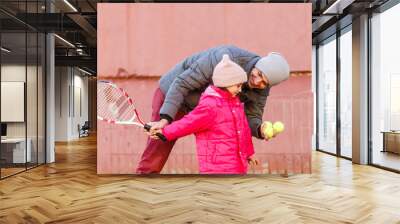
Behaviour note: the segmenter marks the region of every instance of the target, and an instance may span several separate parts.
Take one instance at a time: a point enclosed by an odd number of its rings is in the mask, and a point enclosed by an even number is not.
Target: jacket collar
[[[204,94],[210,96],[215,96],[220,98],[229,99],[235,99],[236,97],[237,96],[232,96],[229,92],[221,89],[213,85],[211,85],[205,90]]]

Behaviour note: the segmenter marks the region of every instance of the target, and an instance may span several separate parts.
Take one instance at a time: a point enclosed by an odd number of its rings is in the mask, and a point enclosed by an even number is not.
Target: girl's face
[[[237,96],[241,91],[241,90],[243,83],[238,83],[240,84],[236,84],[232,86],[226,87],[226,89],[230,94],[231,92],[232,96]]]

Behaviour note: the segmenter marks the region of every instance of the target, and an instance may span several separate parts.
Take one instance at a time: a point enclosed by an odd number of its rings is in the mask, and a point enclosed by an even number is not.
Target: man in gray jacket
[[[155,131],[164,127],[173,121],[178,120],[193,109],[198,104],[201,94],[212,82],[212,76],[214,68],[219,62],[224,54],[228,54],[232,61],[238,64],[245,70],[248,75],[248,82],[242,87],[242,91],[239,96],[244,105],[247,118],[253,136],[257,138],[263,139],[264,135],[260,129],[265,104],[270,88],[289,78],[290,69],[288,63],[281,54],[273,52],[264,57],[261,57],[255,54],[231,45],[227,46],[218,46],[193,55],[187,58],[178,64],[171,70],[161,77],[159,82],[160,86],[155,92],[153,97],[152,108],[153,109],[151,127],[150,134],[152,138],[148,139],[147,145],[143,153],[136,172],[142,174],[155,173],[159,173],[167,160],[175,142],[164,142],[155,138]]]

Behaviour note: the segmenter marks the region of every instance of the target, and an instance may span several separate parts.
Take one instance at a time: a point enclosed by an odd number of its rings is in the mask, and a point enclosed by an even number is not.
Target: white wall
[[[74,101],[70,103],[72,107],[71,110],[71,127],[72,127],[70,135],[74,138],[78,138],[79,133],[78,132],[78,125],[82,126],[86,120],[88,122],[88,78],[81,76],[83,74],[79,72],[79,70],[74,69],[74,77],[73,88],[70,89],[73,90],[71,98]]]
[[[24,64],[24,66],[20,65],[2,65],[1,68],[1,80],[4,81],[18,81],[25,82],[25,73],[26,75],[25,69],[26,69]],[[7,123],[7,137],[25,137],[25,123],[23,122],[14,122],[10,123]],[[8,108],[1,108],[1,110],[5,110]]]
[[[30,133],[35,133],[36,137],[36,125],[37,117],[36,110],[37,102],[36,85],[37,81],[36,79],[32,79],[31,75],[34,74],[36,78],[36,66],[27,66],[27,68],[23,65],[1,65],[1,81],[11,81],[26,82],[25,78],[26,72],[26,68],[28,73],[28,77],[27,98],[27,105],[28,109],[27,113],[28,127],[28,138]],[[25,137],[25,122],[7,122],[7,137]],[[7,108],[2,108],[2,110],[7,110]],[[42,105],[38,105],[39,107]]]
[[[36,162],[36,158],[39,158],[39,163],[44,163],[44,147],[45,143],[44,136],[45,133],[44,128],[45,123],[44,118],[44,86],[43,79],[44,75],[41,67],[28,65],[26,68],[25,64],[3,64],[1,67],[1,81],[18,82],[24,82],[26,85],[26,108],[24,103],[22,109],[22,113],[26,113],[27,117],[26,121],[18,122],[7,122],[7,138],[25,138],[25,134],[29,140],[30,144],[32,158],[32,162]],[[3,112],[12,109],[3,107],[1,109]],[[37,157],[37,152],[40,155]]]
[[[56,67],[55,70],[55,141],[68,141],[68,119],[69,115],[68,110],[69,106],[68,99],[69,101],[68,91],[68,87],[70,82],[69,69],[66,67]]]
[[[55,141],[68,141],[78,138],[78,124],[83,125],[88,119],[88,78],[77,69],[69,67],[56,67],[56,74],[55,113],[55,127],[56,131],[55,136]]]

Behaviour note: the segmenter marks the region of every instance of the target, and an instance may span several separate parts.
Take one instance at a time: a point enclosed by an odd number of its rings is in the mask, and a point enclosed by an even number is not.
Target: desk
[[[28,144],[27,145],[26,155],[25,152],[25,138],[7,138],[5,139],[1,139],[1,155],[2,159],[5,159],[7,163],[20,163],[31,162],[31,145],[32,143],[30,138],[27,139]],[[27,161],[24,160],[27,158]]]
[[[380,133],[383,133],[383,151],[381,152],[390,152],[400,154],[400,131],[387,131],[383,132]]]

